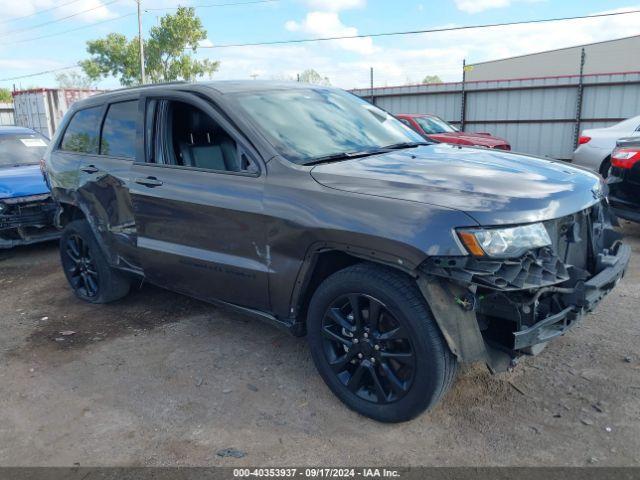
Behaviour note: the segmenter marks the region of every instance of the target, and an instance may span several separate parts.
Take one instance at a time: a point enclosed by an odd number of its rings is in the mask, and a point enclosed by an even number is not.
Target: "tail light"
[[[636,163],[640,162],[640,147],[636,148],[616,148],[612,154],[611,159],[611,164],[612,166],[624,169],[631,169]]]
[[[588,143],[591,139],[591,137],[585,136],[580,136],[578,142],[579,145],[582,145]]]

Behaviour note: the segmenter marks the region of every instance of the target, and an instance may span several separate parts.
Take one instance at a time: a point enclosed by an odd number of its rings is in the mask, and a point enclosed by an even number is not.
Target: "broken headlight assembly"
[[[457,234],[465,247],[473,255],[479,257],[486,256],[496,258],[513,258],[518,257],[531,250],[551,245],[551,239],[545,227],[541,222],[532,224],[503,228],[469,228],[457,230]]]

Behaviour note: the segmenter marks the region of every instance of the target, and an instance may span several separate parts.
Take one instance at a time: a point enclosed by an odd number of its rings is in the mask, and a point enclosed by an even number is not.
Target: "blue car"
[[[39,165],[49,141],[40,134],[30,129],[22,127],[0,127],[0,249],[4,249],[59,238],[59,233],[53,224],[56,208],[42,174]]]

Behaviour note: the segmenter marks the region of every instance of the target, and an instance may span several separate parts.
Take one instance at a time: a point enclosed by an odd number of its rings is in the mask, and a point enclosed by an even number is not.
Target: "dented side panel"
[[[265,186],[264,209],[267,222],[267,241],[271,248],[271,256],[274,267],[271,274],[270,287],[273,311],[279,318],[296,317],[302,291],[298,287],[304,284],[311,270],[308,266],[318,252],[329,249],[337,250],[358,258],[392,266],[406,272],[413,272],[430,255],[465,255],[464,251],[457,241],[453,230],[456,225],[474,223],[470,217],[462,212],[446,208],[334,190],[319,184],[302,168],[297,170],[275,158],[268,163],[268,181]]]

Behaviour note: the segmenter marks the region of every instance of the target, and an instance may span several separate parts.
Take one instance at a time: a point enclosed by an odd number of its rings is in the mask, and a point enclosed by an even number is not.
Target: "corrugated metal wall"
[[[0,103],[0,126],[4,126],[15,125],[14,110],[13,103]]]
[[[574,132],[578,122],[582,129],[608,126],[635,115],[640,115],[640,72],[587,75],[582,77],[583,91],[581,112],[578,119],[577,112],[578,94],[581,77],[577,75],[527,79],[468,82],[464,84],[460,83],[390,87],[354,90],[353,92],[365,98],[373,98],[374,103],[392,113],[433,113],[458,126],[463,118],[462,98],[465,98],[464,119],[464,130],[490,133],[505,138],[511,142],[513,150],[536,155],[566,159],[570,158],[574,148]]]

